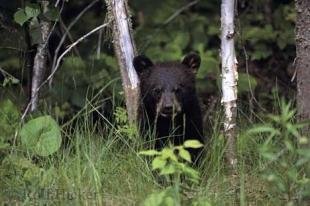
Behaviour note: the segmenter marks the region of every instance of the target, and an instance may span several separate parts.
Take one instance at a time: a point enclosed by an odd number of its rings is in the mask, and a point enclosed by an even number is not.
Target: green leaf
[[[184,143],[184,147],[187,148],[199,148],[203,147],[203,143],[202,145],[198,140],[186,140]]]
[[[155,159],[152,161],[152,168],[153,170],[157,169],[161,169],[162,168],[166,165],[167,161],[168,160],[161,158],[163,157],[158,156],[160,157],[153,158]]]
[[[170,164],[165,167],[161,169],[160,174],[161,175],[167,175],[174,174],[176,171],[176,169],[174,165]]]
[[[31,19],[29,26],[29,30],[31,38],[31,41],[32,45],[39,44],[43,42],[43,41],[40,25],[38,18],[35,17]]]
[[[147,150],[145,151],[141,151],[137,154],[148,156],[152,156],[160,154],[161,153],[155,150]]]
[[[24,9],[19,9],[16,13],[15,11],[14,17],[14,21],[22,26],[26,21],[30,19],[28,16],[27,18],[27,16]]]
[[[162,155],[161,156],[162,158],[167,159],[169,158],[170,159],[174,161],[177,161],[177,158],[175,154],[174,155],[174,150],[170,148],[164,148],[161,152]]]
[[[31,120],[25,124],[22,128],[20,133],[22,145],[26,148],[38,155],[43,156],[47,156],[54,153],[60,148],[61,144],[61,134],[60,127],[52,117],[47,115],[48,116],[42,116]]]
[[[190,180],[196,183],[198,183],[199,177],[199,172],[196,170],[190,167],[187,166],[183,167],[183,172],[192,179]]]
[[[179,156],[183,159],[189,162],[192,162],[190,153],[186,150],[183,148],[179,148]]]
[[[35,17],[37,17],[41,12],[40,8],[38,4],[30,4],[26,6],[25,9],[25,13],[28,19]]]

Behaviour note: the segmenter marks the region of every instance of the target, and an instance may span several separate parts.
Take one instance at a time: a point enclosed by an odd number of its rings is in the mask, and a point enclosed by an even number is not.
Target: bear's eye
[[[162,89],[160,88],[156,88],[153,90],[155,95],[160,95],[162,91]]]
[[[172,91],[177,94],[181,92],[183,90],[179,87],[176,88]]]

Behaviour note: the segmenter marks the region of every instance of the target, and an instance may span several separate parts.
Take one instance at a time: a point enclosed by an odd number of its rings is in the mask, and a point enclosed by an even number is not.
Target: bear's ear
[[[153,66],[153,64],[151,60],[147,57],[143,55],[139,55],[139,56],[134,57],[133,61],[133,65],[138,74],[140,74],[145,70],[152,66]]]
[[[190,68],[191,70],[192,68],[193,73],[197,73],[199,67],[201,62],[201,58],[200,57],[197,53],[192,52],[188,54],[184,57],[184,58],[182,62],[182,64],[183,64]]]

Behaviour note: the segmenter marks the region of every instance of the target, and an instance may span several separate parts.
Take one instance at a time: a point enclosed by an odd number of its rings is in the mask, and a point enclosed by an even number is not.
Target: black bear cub
[[[148,57],[141,55],[134,58],[133,63],[134,67],[138,74],[140,81],[141,105],[141,113],[143,113],[141,120],[141,128],[142,132],[151,129],[155,129],[156,137],[155,146],[157,149],[162,147],[170,141],[175,145],[181,145],[186,139],[195,139],[203,143],[203,133],[201,112],[195,88],[195,75],[200,65],[200,56],[194,53],[190,53],[180,62],[173,62],[153,63]],[[190,152],[194,161],[197,159],[200,154],[202,149],[191,149]]]

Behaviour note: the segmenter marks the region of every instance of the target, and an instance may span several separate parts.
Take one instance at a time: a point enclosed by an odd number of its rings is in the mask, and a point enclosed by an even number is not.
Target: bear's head
[[[195,86],[195,75],[200,65],[200,56],[195,53],[187,54],[181,62],[171,62],[153,63],[148,57],[141,55],[135,57],[133,61],[134,67],[138,74],[140,81],[141,97],[147,111],[162,117],[170,117],[182,113],[186,109],[190,111],[191,107],[191,100],[196,97]]]

